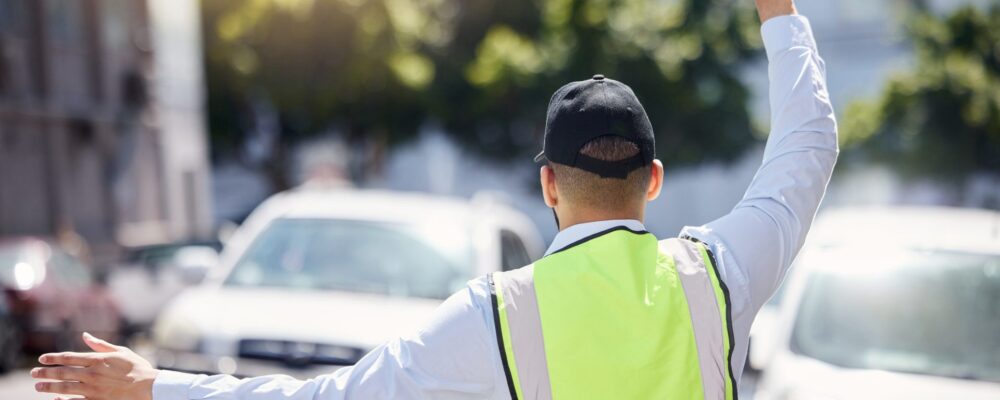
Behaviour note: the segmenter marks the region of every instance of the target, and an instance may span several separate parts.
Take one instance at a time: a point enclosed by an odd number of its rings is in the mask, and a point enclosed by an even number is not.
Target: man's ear
[[[652,201],[659,197],[662,188],[664,177],[664,168],[661,161],[657,159],[654,159],[651,166],[650,173],[651,175],[646,196],[647,201]]]
[[[556,180],[554,171],[550,166],[546,165],[541,167],[540,172],[540,181],[544,203],[549,207],[554,208],[558,203],[558,194],[555,181]]]

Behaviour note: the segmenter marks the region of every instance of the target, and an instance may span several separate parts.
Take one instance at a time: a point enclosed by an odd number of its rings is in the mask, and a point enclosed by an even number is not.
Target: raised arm
[[[763,23],[774,17],[786,15],[793,15],[797,13],[793,0],[755,0],[756,7],[761,21]]]
[[[734,310],[752,316],[774,292],[803,243],[823,196],[837,158],[837,126],[827,90],[825,66],[817,51],[808,20],[796,14],[792,0],[756,0],[757,6],[763,24],[761,30],[769,63],[771,127],[762,162],[743,198],[729,214],[702,227],[688,227],[683,233],[714,245],[722,257],[724,277],[734,295],[746,299],[747,308]]]

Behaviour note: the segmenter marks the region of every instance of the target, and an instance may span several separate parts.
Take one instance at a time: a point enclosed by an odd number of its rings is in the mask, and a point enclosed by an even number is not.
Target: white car
[[[153,327],[157,366],[168,369],[247,376],[280,373],[307,378],[353,364],[371,349],[392,338],[414,331],[426,322],[443,299],[466,286],[467,281],[485,273],[524,266],[542,253],[542,240],[528,217],[499,202],[479,197],[471,201],[389,191],[300,189],[275,195],[260,205],[226,243],[221,262],[201,286],[183,293],[166,308]]]
[[[982,210],[918,207],[851,209],[829,212],[821,217],[788,281],[774,329],[754,337],[755,362],[764,368],[754,399],[761,400],[967,399],[1000,399],[1000,213]]]

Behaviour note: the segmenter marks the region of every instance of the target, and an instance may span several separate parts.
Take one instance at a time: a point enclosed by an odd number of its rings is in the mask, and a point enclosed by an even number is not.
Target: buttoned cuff
[[[152,391],[152,396],[153,400],[189,400],[189,389],[198,376],[190,374],[166,370],[161,370],[154,381]]]
[[[768,59],[773,59],[777,54],[794,47],[807,47],[814,50],[816,47],[810,23],[806,17],[801,15],[795,15],[785,15],[771,18],[764,23],[761,27],[761,32]]]

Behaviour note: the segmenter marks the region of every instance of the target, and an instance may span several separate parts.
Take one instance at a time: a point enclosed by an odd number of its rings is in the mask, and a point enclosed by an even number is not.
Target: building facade
[[[123,246],[159,243],[211,234],[209,168],[204,123],[203,84],[197,2],[193,0],[0,0],[0,236],[80,234],[89,244],[96,261],[108,260]],[[177,8],[164,16],[167,5]]]

